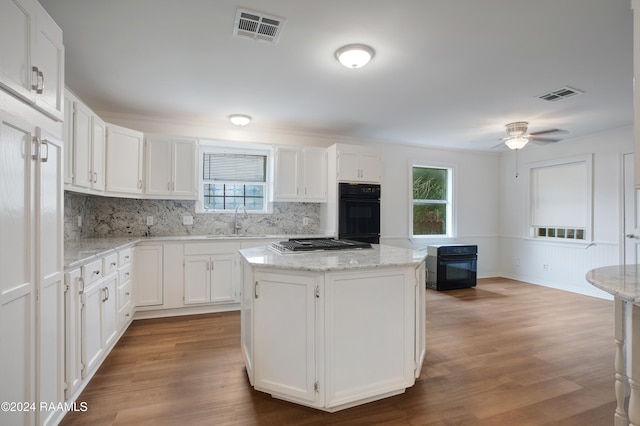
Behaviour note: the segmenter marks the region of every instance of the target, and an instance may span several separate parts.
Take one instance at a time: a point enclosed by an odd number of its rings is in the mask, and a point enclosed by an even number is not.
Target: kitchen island
[[[617,405],[614,415],[614,426],[640,425],[640,265],[620,265],[599,268],[589,271],[586,276],[587,281],[596,287],[614,296],[615,334],[616,353],[615,358],[615,390]],[[625,409],[625,398],[629,396],[628,411]]]
[[[241,331],[241,346],[250,383],[257,390],[269,393],[274,397],[330,412],[336,411],[401,393],[414,384],[420,372],[425,352],[425,253],[382,245],[368,249],[281,254],[265,246],[240,250],[243,261]]]

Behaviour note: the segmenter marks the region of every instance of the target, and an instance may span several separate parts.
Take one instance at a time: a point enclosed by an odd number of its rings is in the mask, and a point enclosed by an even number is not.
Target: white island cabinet
[[[371,249],[281,255],[263,247],[241,250],[243,261],[243,281],[241,327],[241,345],[250,382],[255,388],[278,398],[327,411],[336,411],[401,393],[414,384],[424,360],[425,280],[424,253],[387,246],[375,246]]]

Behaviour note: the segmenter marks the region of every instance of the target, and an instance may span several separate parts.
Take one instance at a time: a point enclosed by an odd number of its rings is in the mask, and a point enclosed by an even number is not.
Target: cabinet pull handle
[[[255,281],[254,292],[254,296],[256,300],[259,296],[258,291],[258,286],[259,282],[257,281]]]
[[[128,278],[130,274],[128,271],[126,274],[125,272],[125,277],[127,277]]]
[[[94,181],[92,182],[97,183],[97,174],[96,172],[92,173],[94,174]]]
[[[110,296],[110,292],[108,287],[105,287],[106,292],[107,296],[107,299],[105,300],[109,300]]]
[[[126,292],[125,294],[126,296],[130,296],[130,292]]]
[[[124,258],[125,260],[129,260],[129,256],[127,254]]]
[[[111,263],[111,266],[116,266],[117,264],[115,261]]]
[[[44,77],[43,72],[39,70],[37,66],[32,66],[32,80],[33,82],[35,76],[35,84],[32,83],[32,90],[35,90],[37,94],[42,94],[44,89]]]
[[[95,270],[94,269],[93,274],[98,275],[100,274],[100,270]]]
[[[138,187],[138,189],[142,189],[142,180],[139,180]]]
[[[101,290],[102,294],[102,299],[100,300],[104,303],[106,300],[106,288],[102,288]]]
[[[40,142],[40,161],[45,164],[48,160],[49,146],[49,141],[43,138]],[[44,150],[44,155],[43,152],[43,148]]]
[[[84,292],[85,282],[83,277],[79,277],[79,279],[78,281],[80,285],[79,293],[81,296]]]

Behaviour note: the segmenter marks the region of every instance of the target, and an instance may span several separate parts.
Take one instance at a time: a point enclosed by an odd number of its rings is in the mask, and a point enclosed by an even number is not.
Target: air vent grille
[[[576,96],[585,93],[581,91],[570,87],[565,86],[559,89],[548,92],[538,96],[538,98],[547,101],[554,102]]]
[[[233,36],[269,42],[275,44],[278,40],[285,21],[284,19],[274,16],[270,16],[260,12],[238,9],[236,13]]]

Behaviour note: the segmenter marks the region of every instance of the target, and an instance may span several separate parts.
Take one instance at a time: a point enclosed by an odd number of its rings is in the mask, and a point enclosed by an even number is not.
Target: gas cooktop
[[[363,242],[344,239],[326,239],[291,239],[287,241],[283,241],[276,243],[272,243],[269,247],[273,250],[279,253],[289,253],[315,251],[332,250],[362,249],[367,248],[371,248],[371,244]]]

